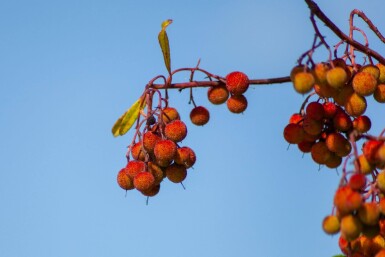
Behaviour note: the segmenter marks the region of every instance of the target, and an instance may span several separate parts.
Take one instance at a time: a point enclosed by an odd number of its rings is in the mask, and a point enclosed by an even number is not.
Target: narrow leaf
[[[120,117],[115,123],[112,128],[112,133],[114,137],[120,136],[119,135],[119,131],[123,118],[127,112],[125,112],[125,113],[120,116]]]
[[[170,75],[171,73],[171,65],[170,50],[168,37],[166,31],[167,26],[171,24],[173,20],[169,19],[167,20],[165,20],[162,24],[162,28],[158,36],[159,43],[163,54],[165,65],[169,73]]]

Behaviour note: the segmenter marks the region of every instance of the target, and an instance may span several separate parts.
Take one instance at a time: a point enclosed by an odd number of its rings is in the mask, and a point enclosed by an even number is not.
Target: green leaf
[[[165,65],[169,73],[170,75],[171,73],[171,65],[170,50],[168,37],[166,31],[167,26],[171,24],[173,20],[169,19],[162,22],[162,28],[158,36],[159,43],[163,54]]]
[[[332,257],[346,257],[346,256],[341,254],[339,255],[335,255]]]
[[[120,135],[121,136],[127,133],[135,122],[139,116],[141,110],[144,109],[145,105],[141,96],[121,117],[117,120],[112,128],[112,134],[116,137]]]

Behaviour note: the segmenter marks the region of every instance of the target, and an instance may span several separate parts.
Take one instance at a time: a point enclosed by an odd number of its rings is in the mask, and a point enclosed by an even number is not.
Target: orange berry
[[[180,120],[174,120],[166,125],[164,131],[166,138],[167,138],[175,142],[179,142],[183,140],[187,135],[187,128],[184,122]]]
[[[150,172],[154,177],[154,183],[155,185],[160,184],[165,176],[165,174],[163,170],[159,166],[152,162],[148,162],[148,172]]]
[[[186,146],[178,148],[174,159],[175,163],[182,165],[183,165],[187,168],[188,168],[192,167],[195,163],[196,161],[196,157],[195,152],[189,147]]]
[[[376,88],[374,92],[373,96],[376,101],[380,103],[385,103],[385,82],[382,83],[384,84],[379,84]]]
[[[324,116],[327,118],[333,118],[336,113],[338,109],[336,105],[334,103],[330,102],[325,102],[323,105],[324,112]]]
[[[352,84],[354,91],[358,94],[362,96],[368,96],[374,93],[375,90],[377,86],[377,79],[373,74],[366,72],[358,72],[353,78]]]
[[[379,63],[375,65],[379,68],[380,74],[378,79],[381,84],[385,83],[385,65],[384,65],[380,63]]]
[[[150,189],[154,184],[155,180],[153,175],[150,172],[145,171],[138,173],[134,178],[134,180],[133,180],[135,188],[140,191],[146,191]]]
[[[284,129],[283,134],[286,141],[291,144],[297,144],[303,141],[304,137],[304,133],[305,133],[302,126],[298,124],[293,123],[289,123]]]
[[[208,100],[213,104],[217,105],[222,104],[226,102],[229,96],[229,92],[226,87],[227,86],[218,86],[214,87],[211,87],[209,88],[207,93],[208,97]]]
[[[357,217],[350,214],[345,216],[341,219],[341,236],[342,236],[348,241],[352,241],[357,238],[358,238],[362,231],[362,224],[360,221]]]
[[[328,98],[333,97],[338,93],[337,89],[333,88],[327,84],[315,84],[314,87],[315,92],[321,97],[324,98]]]
[[[328,134],[328,135],[325,142],[328,149],[332,152],[336,153],[338,156],[343,157],[347,156],[351,151],[352,148],[350,142],[341,134],[337,132],[335,132]]]
[[[336,216],[332,215],[329,215],[324,218],[322,223],[322,227],[325,233],[329,234],[330,235],[336,234],[339,232],[340,228],[340,224],[339,220]]]
[[[177,146],[176,145],[173,141],[166,139],[165,140],[161,140],[156,143],[154,149],[154,154],[157,161],[158,159],[161,163],[165,163],[170,162],[173,160],[177,150]],[[159,164],[158,161],[157,164]]]
[[[367,105],[367,103],[366,98],[356,93],[354,93],[347,97],[347,98],[344,105],[346,112],[352,116],[356,117],[361,115],[366,111]]]
[[[383,141],[377,140],[367,140],[363,145],[363,146],[362,150],[364,155],[369,163],[375,165],[379,162],[378,157],[378,150],[384,143]]]
[[[377,224],[379,219],[380,213],[379,207],[378,206],[376,202],[369,202],[362,204],[360,208],[358,210],[358,216],[362,223],[366,225],[372,226]]]
[[[337,112],[333,119],[333,124],[334,126],[337,130],[345,132],[349,130],[352,126],[352,122],[350,118],[343,110]]]
[[[168,123],[174,120],[179,120],[180,118],[178,111],[175,108],[171,107],[167,107],[162,110],[162,115],[161,115],[163,122],[167,124]]]
[[[290,123],[300,124],[302,122],[303,118],[303,116],[302,115],[298,113],[294,113],[293,116],[292,114],[289,120],[289,124]]]
[[[358,73],[364,72],[367,73],[371,74],[376,80],[377,82],[380,77],[380,71],[379,67],[374,65],[369,64],[364,66],[363,66],[360,68]]]
[[[360,208],[362,204],[362,198],[361,194],[353,190],[348,186],[343,186],[339,188],[338,188],[334,196],[334,204],[337,208],[341,214],[346,214],[351,212]]]
[[[149,153],[153,153],[154,148],[156,143],[160,140],[161,140],[161,137],[155,133],[151,131],[147,131],[143,136],[143,146],[145,150]]]
[[[148,197],[152,197],[158,194],[160,190],[160,184],[158,184],[153,186],[149,189],[144,191],[140,191],[142,194]]]
[[[126,166],[127,173],[130,178],[133,179],[139,173],[145,171],[146,167],[144,162],[142,161],[132,160],[134,161],[129,161]]]
[[[129,190],[134,189],[134,187],[132,179],[128,176],[127,170],[125,167],[118,172],[117,178],[117,182],[120,187],[125,190]]]
[[[243,95],[232,95],[227,101],[227,106],[230,112],[235,113],[241,113],[245,111],[248,105],[246,97]]]
[[[360,133],[365,133],[370,130],[371,126],[371,121],[369,117],[364,115],[363,115],[356,117],[353,121],[353,128],[356,130]]]
[[[312,119],[317,120],[322,120],[324,117],[324,110],[323,105],[317,102],[312,102],[308,104],[306,108],[306,116]]]
[[[166,175],[167,177],[171,182],[178,183],[182,182],[186,177],[187,175],[187,171],[185,166],[174,163],[173,163],[165,169]]]
[[[367,175],[371,173],[374,169],[374,165],[369,163],[365,156],[362,153],[361,156],[360,154],[356,160],[355,160],[359,168],[359,171],[364,174]]]
[[[190,119],[192,123],[198,126],[202,126],[206,124],[209,120],[210,118],[210,114],[208,110],[204,107],[202,106],[198,106],[194,108],[193,108],[190,113]]]
[[[290,73],[290,78],[293,82],[294,78],[294,77],[297,73],[305,71],[307,68],[303,65],[296,65],[298,66],[293,67]]]
[[[136,160],[144,161],[146,156],[146,154],[143,148],[142,147],[142,142],[138,142],[134,144],[131,149],[131,153],[132,157]]]
[[[315,80],[317,84],[326,85],[327,83],[326,75],[328,70],[330,70],[330,65],[327,63],[317,63],[314,67],[313,72],[315,79]]]
[[[249,86],[249,80],[247,75],[241,72],[237,71],[229,73],[226,77],[226,87],[229,92],[234,95],[241,95],[246,92]]]

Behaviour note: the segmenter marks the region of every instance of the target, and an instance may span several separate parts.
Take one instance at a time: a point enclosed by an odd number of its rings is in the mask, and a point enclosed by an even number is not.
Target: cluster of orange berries
[[[323,222],[323,230],[328,234],[335,234],[340,233],[339,245],[343,253],[351,255],[348,256],[385,256],[385,170],[385,138],[370,138],[363,144],[362,153],[354,158],[354,169],[351,173],[345,171],[341,183],[334,196],[334,214],[326,216]]]
[[[128,164],[118,172],[117,179],[119,186],[125,190],[129,190],[136,189],[144,195],[150,197],[157,195],[160,189],[160,185],[164,178],[175,183],[182,183],[187,176],[187,170],[193,166],[196,161],[196,156],[193,150],[187,146],[179,146],[179,144],[187,135],[187,126],[180,118],[178,111],[174,108],[170,107],[161,108],[159,105],[156,110],[146,117],[146,125],[142,132],[136,131],[140,140],[135,140],[129,147],[129,151],[127,155]],[[249,86],[249,79],[244,73],[236,71],[228,74],[224,85],[209,88],[207,95],[210,102],[216,105],[222,104],[226,102],[229,110],[234,113],[242,113],[247,107],[247,101],[244,95]],[[190,119],[192,123],[198,126],[203,126],[210,120],[210,112],[204,106],[195,106],[190,113]],[[131,156],[133,160],[129,160]]]
[[[196,160],[196,156],[194,152],[190,147],[186,146],[181,147],[177,145],[180,142],[187,136],[187,127],[181,119],[178,112],[175,108],[167,107],[161,110],[158,120],[157,122],[154,116],[150,117],[147,121],[146,127],[140,137],[139,141],[131,145],[129,152],[133,160],[128,161],[127,166],[120,170],[117,176],[117,181],[121,188],[128,190],[136,189],[146,196],[154,196],[159,193],[161,183],[166,176],[171,182],[180,183],[187,177],[187,169],[193,166]]]
[[[294,89],[302,95],[314,91],[306,99],[299,112],[292,115],[283,133],[285,140],[291,144],[297,144],[299,149],[304,153],[310,153],[313,161],[320,165],[324,165],[330,168],[338,168],[343,162],[343,158],[352,159],[354,167],[353,171],[346,171],[347,161],[343,166],[343,174],[340,185],[335,194],[333,214],[327,216],[323,221],[323,230],[328,234],[335,234],[340,233],[339,245],[343,253],[349,256],[363,257],[374,256],[385,256],[385,140],[382,136],[374,137],[367,134],[371,127],[371,120],[365,113],[367,106],[366,98],[372,96],[378,103],[385,103],[385,66],[381,64],[360,66],[360,65],[347,65],[343,59],[336,59],[329,63],[317,63],[311,69],[302,65],[294,67],[291,74]],[[362,155],[358,152],[356,144],[360,139],[365,139],[362,148]],[[318,96],[317,101],[307,103],[312,96]]]

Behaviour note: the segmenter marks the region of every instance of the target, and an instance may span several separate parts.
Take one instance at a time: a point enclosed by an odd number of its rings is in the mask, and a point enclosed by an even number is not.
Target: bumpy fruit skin
[[[134,144],[131,149],[131,153],[132,157],[136,160],[144,161],[146,155],[144,149],[142,147],[142,142],[138,142]]]
[[[380,103],[385,103],[385,81],[383,84],[379,84],[375,90],[373,96],[376,101]]]
[[[333,132],[328,135],[325,142],[328,149],[333,152],[337,154],[338,156],[343,157],[347,156],[351,151],[352,148],[350,142],[341,134],[337,132]]]
[[[313,87],[315,84],[315,80],[313,74],[309,72],[301,71],[303,72],[299,72],[294,75],[294,79],[292,80],[295,91],[301,94],[305,94],[309,92],[313,89]]]
[[[186,168],[190,168],[191,167],[195,164],[196,160],[196,157],[195,152],[189,147],[185,146],[177,149],[176,156],[175,154],[174,160],[176,164],[184,165]]]
[[[154,148],[154,153],[156,160],[158,160],[165,163],[167,162],[171,162],[173,160],[177,150],[176,144],[172,141],[167,139],[163,140],[161,140],[157,142]]]
[[[127,173],[130,178],[133,179],[139,173],[145,171],[146,167],[144,162],[142,161],[132,160],[134,161],[129,161],[126,166]]]
[[[241,95],[246,92],[249,86],[249,80],[247,75],[243,73],[238,71],[236,71],[229,73],[226,77],[226,87],[229,92],[233,95]]]
[[[162,115],[161,115],[163,122],[167,124],[168,123],[174,120],[179,120],[180,118],[178,111],[175,108],[171,107],[167,107],[162,110]]]
[[[166,138],[167,138],[175,142],[179,142],[183,140],[187,135],[187,127],[183,121],[179,120],[174,120],[166,125],[164,131]]]
[[[347,132],[352,126],[352,122],[349,116],[343,111],[338,111],[334,117],[333,120],[333,124],[336,129],[340,131]]]
[[[158,194],[160,190],[160,184],[158,184],[153,186],[149,189],[144,191],[140,191],[143,195],[148,197],[152,197]]]
[[[141,172],[136,175],[133,182],[136,189],[140,191],[146,191],[150,189],[154,184],[155,180],[153,175],[149,172],[146,171],[142,172]]]
[[[353,88],[356,93],[362,96],[368,96],[374,93],[375,90],[377,86],[377,80],[371,73],[365,72],[358,72],[354,77],[352,83]]]
[[[380,76],[380,71],[379,67],[378,67],[374,65],[369,64],[369,65],[362,66],[359,70],[359,73],[362,72],[368,73],[372,75],[373,75],[373,76],[376,80],[377,82]]]
[[[202,106],[198,106],[194,108],[193,108],[190,113],[190,119],[193,124],[198,126],[202,126],[208,123],[208,122],[210,118],[210,114],[208,110],[204,107]]]
[[[173,163],[165,169],[166,175],[169,180],[174,183],[179,183],[183,181],[186,177],[187,175],[187,171],[184,165],[180,165],[175,163]]]
[[[383,141],[377,140],[369,140],[365,142],[362,149],[364,155],[369,163],[375,165],[378,163],[378,150],[384,143]]]
[[[338,218],[336,217],[338,216],[330,215],[326,217],[325,217],[322,223],[322,227],[325,233],[329,234],[330,235],[336,234],[339,232],[340,228],[340,223]]]
[[[326,76],[328,84],[332,87],[338,89],[343,87],[347,81],[348,79],[348,75],[345,69],[341,67],[336,67],[334,68],[333,68],[328,71]]]
[[[151,131],[147,131],[143,136],[143,146],[145,150],[149,153],[153,153],[154,148],[156,143],[160,140],[161,140],[161,137],[155,133]]]
[[[215,87],[211,87],[209,88],[207,93],[208,99],[212,104],[218,105],[222,104],[226,102],[230,94],[226,87],[227,86],[219,86]]]
[[[330,102],[326,102],[323,104],[324,112],[324,116],[327,118],[333,118],[337,112],[338,108],[337,107],[334,103]]]
[[[327,147],[325,143],[326,142],[319,141],[312,146],[311,152],[311,156],[314,161],[319,164],[326,164],[326,163],[330,157],[331,157],[332,153]]]
[[[120,187],[125,190],[130,190],[134,189],[134,185],[132,180],[128,175],[127,170],[125,167],[118,172],[117,178],[117,182]]]
[[[319,84],[323,85],[327,84],[327,81],[326,76],[327,72],[330,68],[330,65],[326,63],[317,63],[314,68],[313,72],[315,79],[316,83]]]
[[[165,176],[165,174],[161,167],[152,162],[148,162],[148,172],[150,172],[154,177],[154,184],[156,185],[160,184],[163,180]]]
[[[304,137],[304,133],[305,133],[301,125],[293,123],[289,123],[284,129],[283,134],[286,141],[291,144],[297,144],[303,141]]]
[[[378,79],[379,83],[385,83],[385,65],[384,65],[380,63],[379,63],[375,65],[379,68],[380,74],[380,75]]]
[[[347,99],[347,100],[344,105],[346,112],[352,116],[356,117],[361,115],[365,113],[367,107],[367,103],[366,98],[356,93],[352,93]]]
[[[246,110],[248,103],[246,97],[243,95],[232,95],[227,101],[227,106],[230,112],[238,114],[243,112]]]

